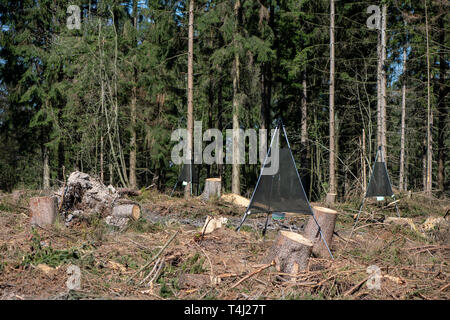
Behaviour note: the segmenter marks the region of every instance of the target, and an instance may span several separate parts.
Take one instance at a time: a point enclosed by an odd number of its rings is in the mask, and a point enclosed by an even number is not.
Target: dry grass
[[[273,229],[263,240],[259,231],[247,226],[237,234],[232,226],[216,231],[202,239],[199,235],[199,227],[183,223],[185,219],[202,220],[206,214],[226,216],[237,220],[243,212],[241,208],[219,201],[206,203],[198,199],[187,201],[148,191],[138,198],[144,209],[144,215],[159,215],[167,218],[153,223],[142,219],[134,223],[124,232],[118,233],[96,218],[68,229],[60,222],[48,230],[30,228],[26,200],[30,194],[26,193],[13,200],[9,194],[0,200],[0,299],[380,299],[450,299],[449,260],[450,247],[448,229],[436,230],[423,236],[407,227],[383,224],[382,215],[395,215],[393,210],[380,211],[374,204],[369,204],[358,226],[368,225],[357,230],[352,239],[348,239],[353,222],[355,203],[342,204],[337,208],[340,213],[332,246],[335,260],[311,258],[308,271],[296,276],[296,280],[286,281],[273,267],[264,269],[236,285],[244,276],[259,270],[276,234]],[[418,226],[430,215],[444,216],[447,203],[438,202],[433,206],[413,195],[413,199],[401,199],[399,204],[402,215],[411,217]],[[78,265],[82,270],[81,291],[67,291],[67,267],[71,264]],[[368,276],[367,266],[377,265],[382,271],[381,290],[370,290],[365,283]],[[157,260],[141,272],[136,272],[154,257],[176,231],[177,235]],[[152,275],[142,282],[152,269],[155,275],[159,263],[165,261],[159,275],[149,284]],[[54,266],[47,274],[36,266],[43,261]],[[290,223],[303,224],[304,217],[299,219],[289,218]]]

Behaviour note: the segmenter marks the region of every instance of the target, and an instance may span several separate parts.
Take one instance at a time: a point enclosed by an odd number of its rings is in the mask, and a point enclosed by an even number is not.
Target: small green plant
[[[134,221],[130,221],[128,229],[132,231],[138,232],[141,233],[154,233],[160,231],[162,226],[159,224],[154,224],[142,217],[141,216],[138,220]]]
[[[31,242],[31,253],[26,254],[23,258],[22,265],[26,267],[30,265],[45,264],[52,267],[56,267],[64,263],[73,262],[81,257],[76,249],[62,250],[58,250],[51,247],[51,245],[49,246],[42,247],[41,243],[41,239],[38,233],[33,229],[32,232],[33,236]]]
[[[13,208],[10,206],[4,203],[0,203],[0,211],[11,212],[13,211]]]
[[[187,272],[193,274],[199,274],[204,272],[205,270],[203,267],[203,262],[204,264],[205,259],[204,257],[200,257],[200,255],[197,251],[193,256],[185,261],[181,267],[181,269],[185,272]]]

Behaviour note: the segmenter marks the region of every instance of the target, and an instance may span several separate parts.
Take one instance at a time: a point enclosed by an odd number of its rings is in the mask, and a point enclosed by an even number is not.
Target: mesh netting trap
[[[200,170],[199,166],[194,164],[194,165],[188,163],[183,165],[180,172],[180,173],[172,191],[170,196],[172,196],[175,190],[179,183],[183,185],[189,183],[193,184],[197,184],[197,192],[198,194],[199,178],[199,174]],[[192,192],[192,187],[191,189],[191,194]]]
[[[352,230],[352,234],[357,224],[364,204],[366,199],[372,197],[381,197],[382,200],[385,197],[393,197],[395,206],[398,217],[400,217],[399,211],[392,188],[389,176],[382,152],[381,146],[379,146],[375,159],[375,163],[374,164],[366,193],[364,197],[360,206],[356,220]]]
[[[265,226],[263,232],[263,236],[266,233],[269,216],[274,213],[288,213],[312,215],[317,224],[322,240],[325,244],[331,257],[333,257],[323,236],[322,237],[321,229],[314,216],[314,213],[311,207],[305,192],[299,175],[295,163],[289,143],[287,133],[280,118],[277,124],[255,188],[243,218],[237,229],[239,231],[244,222],[250,214],[259,213],[266,213],[267,215]],[[286,147],[280,147],[279,138],[281,129],[284,136]]]

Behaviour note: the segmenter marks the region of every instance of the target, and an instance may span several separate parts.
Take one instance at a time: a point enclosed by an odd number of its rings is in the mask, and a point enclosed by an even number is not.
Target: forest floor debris
[[[208,203],[195,197],[189,201],[147,190],[132,198],[142,206],[142,216],[136,221],[132,221],[121,232],[105,223],[99,216],[93,215],[82,223],[67,228],[61,220],[51,227],[30,229],[26,199],[41,193],[28,191],[4,194],[0,200],[0,299],[395,299],[450,299],[450,234],[448,230],[448,218],[444,219],[446,202],[429,208],[402,197],[399,202],[402,217],[410,218],[419,229],[428,225],[425,238],[409,227],[394,224],[376,223],[378,215],[395,216],[394,209],[380,211],[375,204],[369,204],[361,218],[361,225],[369,225],[356,231],[350,240],[349,235],[354,222],[353,216],[358,204],[345,203],[336,208],[339,212],[332,248],[335,260],[311,258],[307,271],[288,277],[262,261],[270,249],[278,229],[289,228],[301,231],[308,217],[287,218],[281,223],[272,221],[265,239],[260,234],[266,217],[253,215],[239,233],[234,230],[243,213],[242,208],[218,199]],[[207,215],[228,218],[227,225],[201,237],[201,230]],[[81,271],[81,290],[67,289],[67,270],[70,265],[77,265]],[[373,265],[380,269],[380,289],[369,288],[367,281],[370,276],[367,269]],[[429,216],[440,221],[431,228],[429,222],[423,225]]]

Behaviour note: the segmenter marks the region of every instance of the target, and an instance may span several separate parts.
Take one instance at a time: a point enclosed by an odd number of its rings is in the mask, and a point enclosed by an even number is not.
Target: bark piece
[[[318,224],[320,225],[322,233],[328,245],[331,246],[337,215],[336,211],[328,208],[315,206],[313,208],[314,214]],[[320,235],[318,226],[314,220],[313,215],[309,219],[304,232],[305,237],[312,241],[313,243],[312,253],[317,256],[323,258],[327,258],[330,256],[328,250],[325,245]]]
[[[56,197],[32,197],[29,202],[29,206],[31,213],[31,224],[41,226],[52,225],[55,221],[58,212],[57,199]]]
[[[292,274],[296,274],[307,269],[309,259],[313,245],[312,241],[297,233],[286,231],[280,231],[265,261],[275,261],[277,271]]]
[[[205,182],[205,187],[204,191],[201,196],[204,200],[209,200],[213,198],[220,198],[221,194],[221,179],[219,178],[207,178]]]

